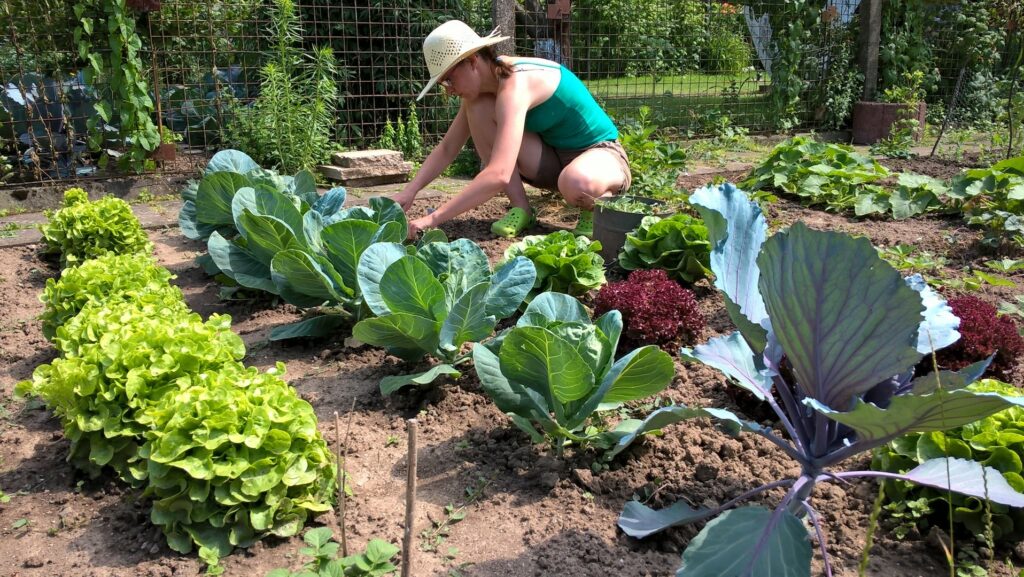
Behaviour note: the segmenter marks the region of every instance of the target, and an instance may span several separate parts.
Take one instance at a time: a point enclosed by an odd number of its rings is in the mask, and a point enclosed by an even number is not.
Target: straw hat
[[[451,20],[440,25],[429,34],[424,41],[423,48],[424,56],[430,75],[430,79],[416,98],[421,99],[445,74],[466,57],[487,46],[499,43],[509,37],[497,35],[497,28],[485,37],[481,37],[466,24],[458,20]]]

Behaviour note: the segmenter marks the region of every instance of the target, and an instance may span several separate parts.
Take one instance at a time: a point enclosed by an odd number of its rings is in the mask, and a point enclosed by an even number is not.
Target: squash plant
[[[985,360],[958,372],[945,371],[915,377],[914,368],[923,356],[956,341],[958,320],[943,300],[918,276],[905,279],[881,259],[867,239],[811,230],[800,222],[766,240],[767,226],[759,208],[733,185],[701,188],[690,197],[708,225],[712,246],[711,267],[737,332],[679,352],[685,359],[713,366],[774,410],[789,440],[768,428],[724,410],[675,406],[657,410],[637,429],[638,433],[691,417],[713,417],[732,433],[744,431],[761,435],[800,465],[799,477],[773,481],[757,487],[719,507],[694,509],[681,502],[657,512],[638,502],[628,503],[618,524],[630,536],[643,537],[674,525],[713,518],[688,545],[678,575],[721,577],[776,574],[797,577],[810,575],[811,544],[805,519],[815,528],[825,561],[825,574],[832,575],[818,516],[811,504],[812,491],[818,483],[861,477],[899,479],[1016,507],[1024,506],[1024,496],[1013,489],[994,468],[956,457],[933,458],[903,474],[868,471],[832,471],[842,461],[908,433],[940,431],[964,425],[1013,406],[1024,406],[1024,399],[968,389],[989,364]],[[788,491],[776,507],[731,508],[742,500],[780,486]],[[624,436],[617,448],[632,440]]]
[[[469,342],[478,342],[491,336],[498,321],[514,314],[533,286],[537,274],[533,265],[526,257],[516,257],[492,271],[486,255],[479,246],[466,238],[450,242],[430,242],[417,249],[394,243],[377,243],[366,249],[359,261],[357,272],[359,286],[366,304],[377,317],[360,320],[353,329],[353,336],[360,341],[385,348],[391,353],[407,361],[416,361],[429,354],[443,362],[424,373],[387,377],[380,384],[382,394],[387,395],[406,385],[427,385],[442,374],[459,376],[456,366],[469,360],[469,353],[463,353],[463,345]]]

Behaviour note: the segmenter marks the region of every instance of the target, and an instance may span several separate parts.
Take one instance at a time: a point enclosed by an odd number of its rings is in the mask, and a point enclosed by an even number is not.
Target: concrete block
[[[383,150],[362,150],[356,151],[336,152],[331,155],[332,164],[344,168],[350,168],[400,164],[404,161],[401,152],[381,149]]]

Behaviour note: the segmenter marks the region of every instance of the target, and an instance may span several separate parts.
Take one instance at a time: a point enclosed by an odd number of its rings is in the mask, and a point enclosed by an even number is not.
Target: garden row
[[[728,411],[674,405],[612,425],[599,414],[661,391],[675,372],[670,357],[653,346],[643,346],[614,359],[625,329],[620,311],[607,311],[595,321],[579,301],[554,289],[579,294],[604,282],[592,242],[555,233],[514,244],[493,273],[482,250],[466,238],[450,242],[432,232],[413,247],[380,238],[404,232],[404,216],[385,199],[372,199],[370,207],[326,209],[326,199],[344,194],[337,189],[310,203],[289,192],[301,178],[282,180],[277,190],[259,182],[267,173],[239,153],[225,152],[216,163],[232,158],[233,169],[215,163],[187,198],[181,227],[188,233],[208,226],[210,253],[208,263],[242,287],[271,291],[285,300],[341,312],[314,317],[286,330],[286,336],[313,334],[309,327],[336,335],[346,317],[355,320],[352,336],[410,361],[430,356],[442,362],[419,374],[384,378],[380,387],[386,395],[407,384],[426,385],[472,359],[479,381],[494,403],[537,443],[546,442],[559,454],[569,445],[596,448],[610,460],[642,434],[694,417],[711,417],[732,433],[744,431],[765,436],[803,467],[800,478],[774,481],[745,495],[749,497],[774,486],[791,489],[778,508],[692,509],[682,504],[655,512],[638,503],[628,503],[619,524],[629,535],[644,537],[674,524],[701,520],[725,511],[684,554],[684,567],[695,574],[714,574],[739,557],[761,573],[784,561],[769,551],[784,551],[809,569],[810,541],[800,519],[807,515],[816,527],[818,521],[807,499],[814,484],[832,479],[828,468],[860,452],[882,446],[908,433],[931,433],[965,425],[1023,402],[993,382],[967,387],[987,370],[991,357],[954,371],[922,372],[921,358],[958,341],[960,320],[919,275],[903,279],[865,240],[810,230],[799,224],[770,238],[759,206],[730,184],[702,189],[689,198],[700,215],[706,262],[726,300],[728,313],[740,332],[679,352],[683,359],[711,364],[773,409],[789,439]],[[975,498],[1013,507],[1024,504],[1019,468],[1003,477],[990,468],[942,452],[906,473],[885,475],[941,489],[949,486],[949,472],[964,480],[955,489]],[[498,321],[513,315],[528,302],[514,326],[494,334]],[[201,205],[222,206],[219,223]],[[295,260],[307,263],[303,276],[287,265]],[[836,478],[880,474],[863,471],[836,474]],[[258,186],[263,207],[251,203]],[[259,260],[267,245],[271,259]],[[689,256],[700,264],[699,250]]]
[[[440,359],[426,373],[386,378],[380,385],[385,394],[407,384],[426,384],[472,361],[484,390],[518,427],[560,454],[568,445],[593,449],[611,460],[640,436],[684,419],[709,416],[730,432],[761,434],[801,465],[801,477],[775,481],[745,496],[776,486],[790,489],[777,509],[691,509],[682,503],[660,512],[630,502],[619,521],[624,531],[638,537],[725,511],[683,555],[686,571],[718,575],[727,561],[744,557],[759,574],[782,562],[771,551],[782,551],[809,568],[811,542],[800,518],[818,522],[807,499],[814,484],[830,479],[828,468],[855,454],[897,440],[883,466],[908,472],[903,478],[942,490],[952,470],[971,503],[993,502],[988,518],[1014,520],[1013,512],[998,507],[1022,505],[1019,448],[999,433],[1008,412],[960,430],[971,445],[939,433],[1023,403],[995,381],[967,386],[983,374],[991,358],[956,371],[922,371],[921,357],[956,342],[965,326],[919,276],[902,279],[865,240],[794,226],[769,238],[759,206],[730,184],[700,189],[689,200],[702,217],[687,222],[704,240],[691,255],[725,295],[729,317],[741,331],[680,352],[681,358],[717,367],[776,412],[779,433],[729,411],[673,405],[614,424],[606,412],[662,391],[676,372],[671,357],[654,345],[640,346],[616,359],[618,351],[658,333],[642,321],[667,300],[661,284],[627,322],[618,310],[605,311],[594,321],[579,300],[549,288],[581,293],[604,283],[602,265],[589,240],[552,235],[525,240],[493,269],[480,247],[465,238],[450,242],[434,234],[405,247],[406,215],[388,199],[372,199],[369,207],[345,208],[342,188],[318,196],[308,175],[289,177],[261,169],[245,156],[229,150],[215,157],[202,180],[191,189],[181,216],[183,231],[208,234],[207,267],[238,287],[268,291],[287,301],[328,312],[286,329],[291,335],[316,330],[335,335],[351,323],[354,337],[408,359]],[[42,367],[19,390],[41,396],[61,417],[72,445],[71,461],[94,474],[105,466],[155,497],[153,521],[163,527],[173,548],[186,551],[194,542],[208,561],[265,533],[295,534],[308,513],[328,508],[336,473],[309,407],[273,371],[263,375],[238,363],[245,350],[223,317],[199,320],[147,255],[151,247],[124,203],[109,198],[90,203],[75,189],[43,231],[68,268],[44,293],[44,328],[64,357]],[[612,284],[594,300],[599,308],[631,302]],[[523,310],[513,326],[495,334],[497,323]],[[982,457],[988,467],[959,458]],[[878,472],[834,473],[839,478]]]
[[[206,321],[189,309],[180,290],[169,283],[173,275],[152,260],[152,247],[126,202],[108,197],[91,204],[79,188],[65,193],[65,204],[43,228],[45,240],[65,265],[59,280],[49,279],[41,297],[43,332],[62,356],[48,364],[37,367],[31,380],[18,384],[17,392],[40,397],[60,417],[71,446],[68,460],[94,478],[105,468],[152,499],[151,521],[162,529],[171,548],[185,554],[198,545],[199,556],[213,568],[235,547],[246,547],[265,534],[285,536],[297,534],[309,516],[329,510],[337,492],[336,464],[318,430],[314,411],[283,379],[283,363],[265,373],[242,364],[246,346],[231,329],[231,317],[214,314]]]

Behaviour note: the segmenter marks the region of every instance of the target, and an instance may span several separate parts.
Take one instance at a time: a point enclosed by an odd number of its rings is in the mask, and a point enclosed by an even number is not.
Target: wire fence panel
[[[567,64],[617,121],[633,118],[646,106],[656,124],[684,136],[703,136],[740,126],[756,133],[798,128],[823,129],[848,127],[850,108],[862,90],[856,62],[859,0],[523,0],[296,0],[301,52],[309,56],[318,47],[330,47],[338,64],[334,80],[342,97],[330,138],[340,146],[367,147],[376,144],[388,122],[410,117],[413,101],[429,76],[421,54],[422,40],[438,24],[457,17],[484,35],[502,23],[501,33],[515,36],[509,51],[521,56],[539,56]],[[118,153],[116,120],[106,123],[107,136],[90,142],[86,124],[105,89],[102,78],[86,78],[88,52],[105,50],[99,43],[80,53],[75,34],[82,25],[64,0],[0,0],[0,82],[0,178],[5,184],[110,175],[100,165],[103,149]],[[150,76],[155,121],[181,136],[183,147],[207,150],[232,147],[233,112],[250,105],[260,95],[266,66],[275,62],[274,7],[279,0],[163,0],[158,11],[136,15],[136,29],[141,40],[140,58],[156,72]],[[1004,81],[1010,68],[1005,51],[1011,31],[996,8],[1002,0],[890,0],[885,3],[880,51],[880,90],[904,86],[916,71],[936,119],[940,117],[962,76],[954,120],[973,124],[995,117],[1000,95],[990,87]],[[436,91],[415,105],[420,132],[428,143],[439,139],[458,110],[458,100]]]

